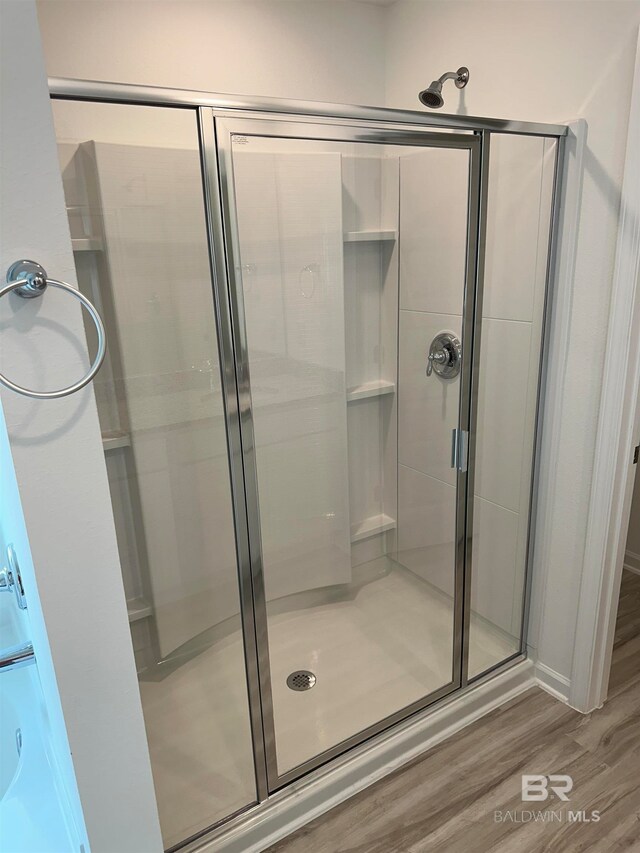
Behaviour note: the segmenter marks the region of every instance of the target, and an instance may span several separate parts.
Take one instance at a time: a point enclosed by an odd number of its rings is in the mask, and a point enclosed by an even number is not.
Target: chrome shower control
[[[27,605],[18,562],[13,545],[9,544],[6,551],[8,565],[0,569],[0,592],[6,591],[14,593],[17,606],[21,609],[26,609]]]
[[[439,377],[450,379],[454,378],[459,374],[461,365],[461,342],[453,332],[440,332],[431,343],[427,360],[426,375],[431,376],[434,371]]]

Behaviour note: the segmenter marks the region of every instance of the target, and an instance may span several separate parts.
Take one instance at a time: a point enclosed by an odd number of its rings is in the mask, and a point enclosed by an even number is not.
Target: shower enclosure
[[[52,81],[53,107],[79,286],[100,307],[108,333],[108,358],[95,386],[132,636],[164,840],[171,849],[267,799],[269,795],[413,714],[524,659],[532,512],[550,262],[564,127],[329,105],[253,100],[77,81]]]

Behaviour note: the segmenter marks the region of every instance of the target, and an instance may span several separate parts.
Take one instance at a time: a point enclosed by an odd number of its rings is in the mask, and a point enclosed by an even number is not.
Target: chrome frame
[[[462,686],[466,686],[469,680],[468,670],[471,614],[473,530],[475,467],[480,369],[480,355],[484,285],[489,164],[490,158],[490,135],[484,130],[480,136],[480,163],[476,201],[477,215],[475,234],[470,231],[470,239],[474,240],[473,266],[468,273],[468,288],[474,295],[473,305],[463,314],[465,328],[464,332],[471,347],[471,352],[467,352],[467,363],[471,374],[464,404],[468,407],[468,469],[464,492],[459,492],[460,512],[465,513],[463,556],[465,567],[463,597],[462,658]]]
[[[358,106],[253,97],[247,98],[193,91],[57,78],[49,78],[51,98],[57,99],[190,109],[197,113],[199,131],[214,303],[222,377],[233,502],[242,620],[258,800],[172,848],[192,847],[198,838],[219,836],[275,799],[289,794],[282,787],[305,774],[305,783],[324,772],[323,765],[348,761],[352,753],[374,748],[376,740],[389,727],[407,725],[414,714],[427,714],[525,658],[539,458],[553,280],[556,260],[564,142],[568,127],[560,125]],[[454,622],[454,669],[452,682],[425,699],[404,709],[279,777],[267,757],[275,752],[270,690],[261,690],[260,675],[269,673],[266,623],[259,611],[266,608],[262,571],[249,380],[242,308],[230,295],[238,291],[234,270],[223,250],[231,239],[228,223],[233,224],[232,208],[225,196],[228,157],[218,155],[215,125],[241,121],[255,126],[263,136],[268,126],[276,137],[291,134],[307,139],[463,148],[470,150],[467,251],[463,337],[473,356],[464,360],[460,386],[461,403],[458,427],[469,431],[469,466],[457,474],[456,549],[456,596]],[[489,144],[491,132],[557,138],[550,247],[547,274],[534,450],[521,651],[472,678],[467,678],[470,606],[475,432],[480,335],[477,321],[482,308]],[[270,714],[271,724],[265,733],[264,721]]]
[[[403,126],[388,125],[383,129],[357,123],[332,125],[325,122],[318,124],[291,121],[289,116],[263,118],[253,115],[247,118],[213,110],[218,148],[218,160],[225,235],[224,250],[227,259],[228,289],[235,334],[236,366],[240,407],[239,417],[244,451],[245,491],[248,512],[251,576],[254,592],[255,621],[259,635],[257,647],[268,783],[269,790],[273,792],[367,739],[455,691],[467,681],[462,664],[465,575],[467,524],[465,511],[468,471],[457,470],[454,573],[456,578],[453,613],[452,680],[436,691],[383,719],[284,773],[278,772],[269,661],[268,624],[260,527],[260,516],[251,395],[251,384],[241,276],[238,272],[241,266],[233,181],[232,135],[305,139],[429,148],[444,147],[467,151],[469,155],[465,286],[462,313],[465,320],[462,343],[472,350],[480,228],[478,214],[482,188],[481,140],[477,134],[434,134],[430,129],[409,131]],[[463,359],[459,395],[459,428],[469,432],[471,415],[472,359]]]
[[[541,344],[535,422],[534,440],[531,460],[532,472],[529,505],[529,519],[526,556],[525,581],[523,585],[523,592],[520,652],[526,655],[531,602],[532,569],[535,553],[535,539],[540,481],[539,463],[543,436],[543,419],[545,407],[550,348],[552,304],[559,260],[560,228],[564,165],[566,153],[566,137],[559,137],[555,156],[553,186],[551,205],[544,303],[542,317]]]
[[[220,144],[220,127],[211,110],[202,108],[201,115],[215,128],[221,211],[220,241],[215,247],[215,253],[226,259],[226,278],[223,282],[225,297],[228,301],[234,336],[234,361],[231,367],[235,375],[238,400],[238,424],[244,480],[244,496],[247,520],[248,559],[242,567],[247,583],[253,591],[251,603],[255,628],[255,645],[249,652],[253,656],[252,669],[257,675],[255,683],[260,699],[262,734],[262,751],[265,757],[265,786],[272,793],[274,784],[274,762],[276,743],[271,686],[268,632],[262,554],[260,518],[248,354],[242,285],[234,261],[235,253],[233,247],[238,245],[237,220],[233,197],[228,190],[233,184],[233,174],[231,161]]]
[[[198,115],[205,208],[207,222],[213,295],[215,308],[221,375],[222,381],[235,531],[240,603],[245,655],[247,689],[253,744],[257,796],[259,801],[268,796],[265,747],[262,721],[264,717],[260,688],[258,660],[260,646],[253,603],[255,591],[253,586],[249,545],[249,528],[242,439],[240,425],[241,401],[236,375],[236,354],[234,344],[234,322],[228,297],[226,255],[220,248],[225,245],[221,203],[220,177],[215,134],[215,126],[209,109],[200,109]]]
[[[567,127],[563,125],[435,113],[420,111],[406,111],[377,107],[282,99],[253,96],[243,96],[188,90],[66,78],[49,77],[50,96],[73,100],[100,101],[174,107],[209,107],[220,110],[248,112],[253,111],[270,114],[287,113],[300,117],[344,119],[350,122],[366,121],[415,125],[426,127],[473,131],[490,131],[525,135],[561,137],[567,135]]]
[[[554,172],[550,215],[542,324],[536,402],[534,437],[531,459],[532,478],[529,493],[529,514],[525,555],[525,574],[522,594],[520,640],[519,649],[508,659],[499,662],[468,679],[468,684],[473,685],[498,671],[504,663],[526,657],[531,604],[532,570],[534,556],[540,476],[539,463],[543,434],[543,421],[546,393],[546,378],[549,367],[549,342],[551,334],[552,301],[558,261],[559,228],[562,198],[562,183],[566,141],[566,136],[558,137],[553,167]],[[480,310],[476,333],[480,335],[482,324],[482,311]],[[473,514],[473,490],[470,491],[470,507]],[[485,207],[489,196],[485,189]],[[469,598],[468,616],[470,620],[471,611]],[[471,578],[469,578],[469,597],[471,593]],[[477,405],[477,383],[474,400]],[[469,541],[469,555],[472,548]],[[470,632],[467,628],[467,639]],[[482,263],[484,270],[484,257]]]

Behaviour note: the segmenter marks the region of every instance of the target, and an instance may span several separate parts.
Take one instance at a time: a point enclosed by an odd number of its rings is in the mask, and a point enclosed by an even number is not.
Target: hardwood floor
[[[585,717],[535,687],[397,772],[350,799],[270,848],[269,853],[487,853],[616,853],[620,851],[640,851],[640,576],[625,571],[620,600],[609,698],[604,707]],[[568,803],[552,795],[547,802],[523,802],[521,798],[521,774],[569,774],[574,782]],[[595,809],[601,814],[598,822],[569,822],[569,812],[585,811],[588,818]],[[496,811],[504,817],[507,810],[521,822],[496,820]],[[540,813],[545,820],[527,821],[526,812]]]

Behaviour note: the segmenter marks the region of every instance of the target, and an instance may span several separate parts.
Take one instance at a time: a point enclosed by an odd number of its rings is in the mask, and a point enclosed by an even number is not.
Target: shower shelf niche
[[[104,451],[106,452],[122,448],[131,446],[131,438],[128,432],[121,431],[112,431],[114,432],[102,433],[102,442]]]
[[[103,243],[101,237],[83,237],[81,238],[72,238],[72,248],[74,253],[79,252],[95,252],[103,250]]]
[[[395,230],[388,229],[386,230],[368,230],[348,231],[344,232],[343,238],[345,243],[365,242],[384,241],[397,241],[398,232]]]
[[[377,150],[364,149],[355,154],[344,154],[342,164],[342,220],[345,315],[345,364],[348,454],[348,482],[351,552],[353,569],[383,558],[395,551],[395,532],[397,525],[397,492],[395,472],[397,468],[397,330],[399,279],[399,164],[397,155],[381,156]]]
[[[127,600],[127,605],[128,619],[129,623],[135,622],[149,617],[153,615],[153,609],[150,603],[143,597],[139,597],[137,598]]]
[[[347,390],[347,402],[354,402],[364,399],[388,395],[395,393],[395,383],[385,380],[380,379],[354,386]]]
[[[354,543],[391,530],[395,529],[397,525],[396,520],[385,514],[372,516],[364,520],[358,524],[351,525],[351,542]]]

